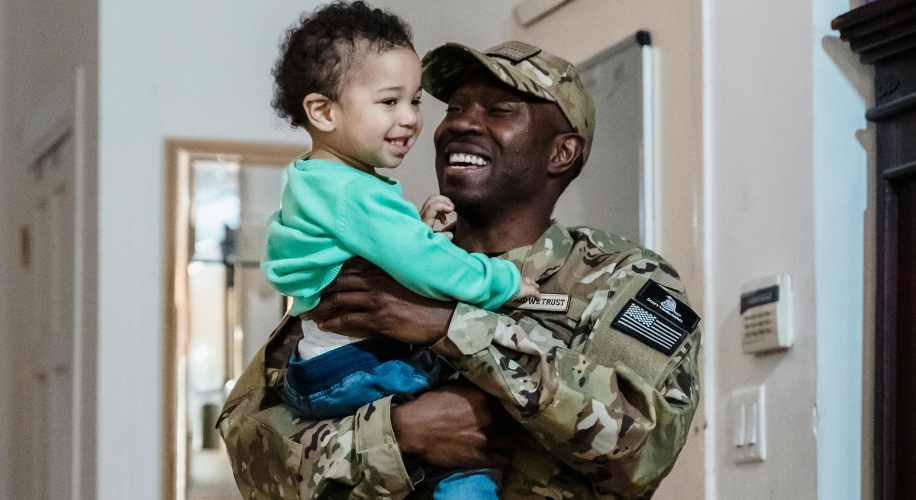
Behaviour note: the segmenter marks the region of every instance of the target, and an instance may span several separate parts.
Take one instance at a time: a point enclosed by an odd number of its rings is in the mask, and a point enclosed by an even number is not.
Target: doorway
[[[204,141],[170,140],[166,145],[169,162],[166,237],[167,268],[170,272],[165,291],[164,349],[165,353],[164,373],[163,498],[169,500],[236,500],[239,495],[225,448],[216,430],[216,419],[229,392],[242,371],[286,312],[286,299],[273,289],[259,268],[264,248],[267,217],[278,208],[286,176],[285,167],[305,150],[305,146]]]

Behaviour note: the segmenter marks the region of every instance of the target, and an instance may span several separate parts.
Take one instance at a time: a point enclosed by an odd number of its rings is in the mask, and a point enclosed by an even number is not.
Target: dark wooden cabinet
[[[877,147],[876,152],[877,280],[875,336],[875,500],[916,499],[916,0],[879,0],[853,10],[835,19],[832,26],[860,57],[862,62],[875,66],[875,105],[865,116],[877,126]]]

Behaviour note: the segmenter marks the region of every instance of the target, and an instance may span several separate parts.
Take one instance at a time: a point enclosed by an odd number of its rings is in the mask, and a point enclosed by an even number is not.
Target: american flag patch
[[[671,324],[651,311],[632,300],[630,300],[613,321],[611,326],[617,329],[653,348],[667,355],[671,355],[682,342],[687,333]]]

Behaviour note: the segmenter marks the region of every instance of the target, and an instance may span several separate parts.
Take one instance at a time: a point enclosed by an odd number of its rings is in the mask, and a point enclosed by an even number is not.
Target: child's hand
[[[433,227],[436,220],[443,224],[447,224],[447,215],[452,213],[455,207],[451,200],[445,196],[439,195],[435,195],[428,198],[424,203],[420,211],[422,221],[431,227]]]
[[[520,290],[514,299],[530,298],[534,298],[540,300],[539,286],[532,278],[523,277],[521,286]]]

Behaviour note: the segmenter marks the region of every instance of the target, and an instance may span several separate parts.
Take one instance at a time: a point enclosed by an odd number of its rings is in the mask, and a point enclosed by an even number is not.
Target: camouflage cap
[[[438,99],[446,102],[454,91],[459,87],[467,71],[475,67],[483,67],[507,85],[522,92],[556,103],[577,133],[585,139],[583,159],[587,159],[593,137],[595,121],[595,108],[592,98],[580,79],[572,64],[564,59],[523,42],[509,41],[481,52],[457,43],[447,43],[432,50],[425,55],[422,62],[423,66],[422,85],[427,92]]]

